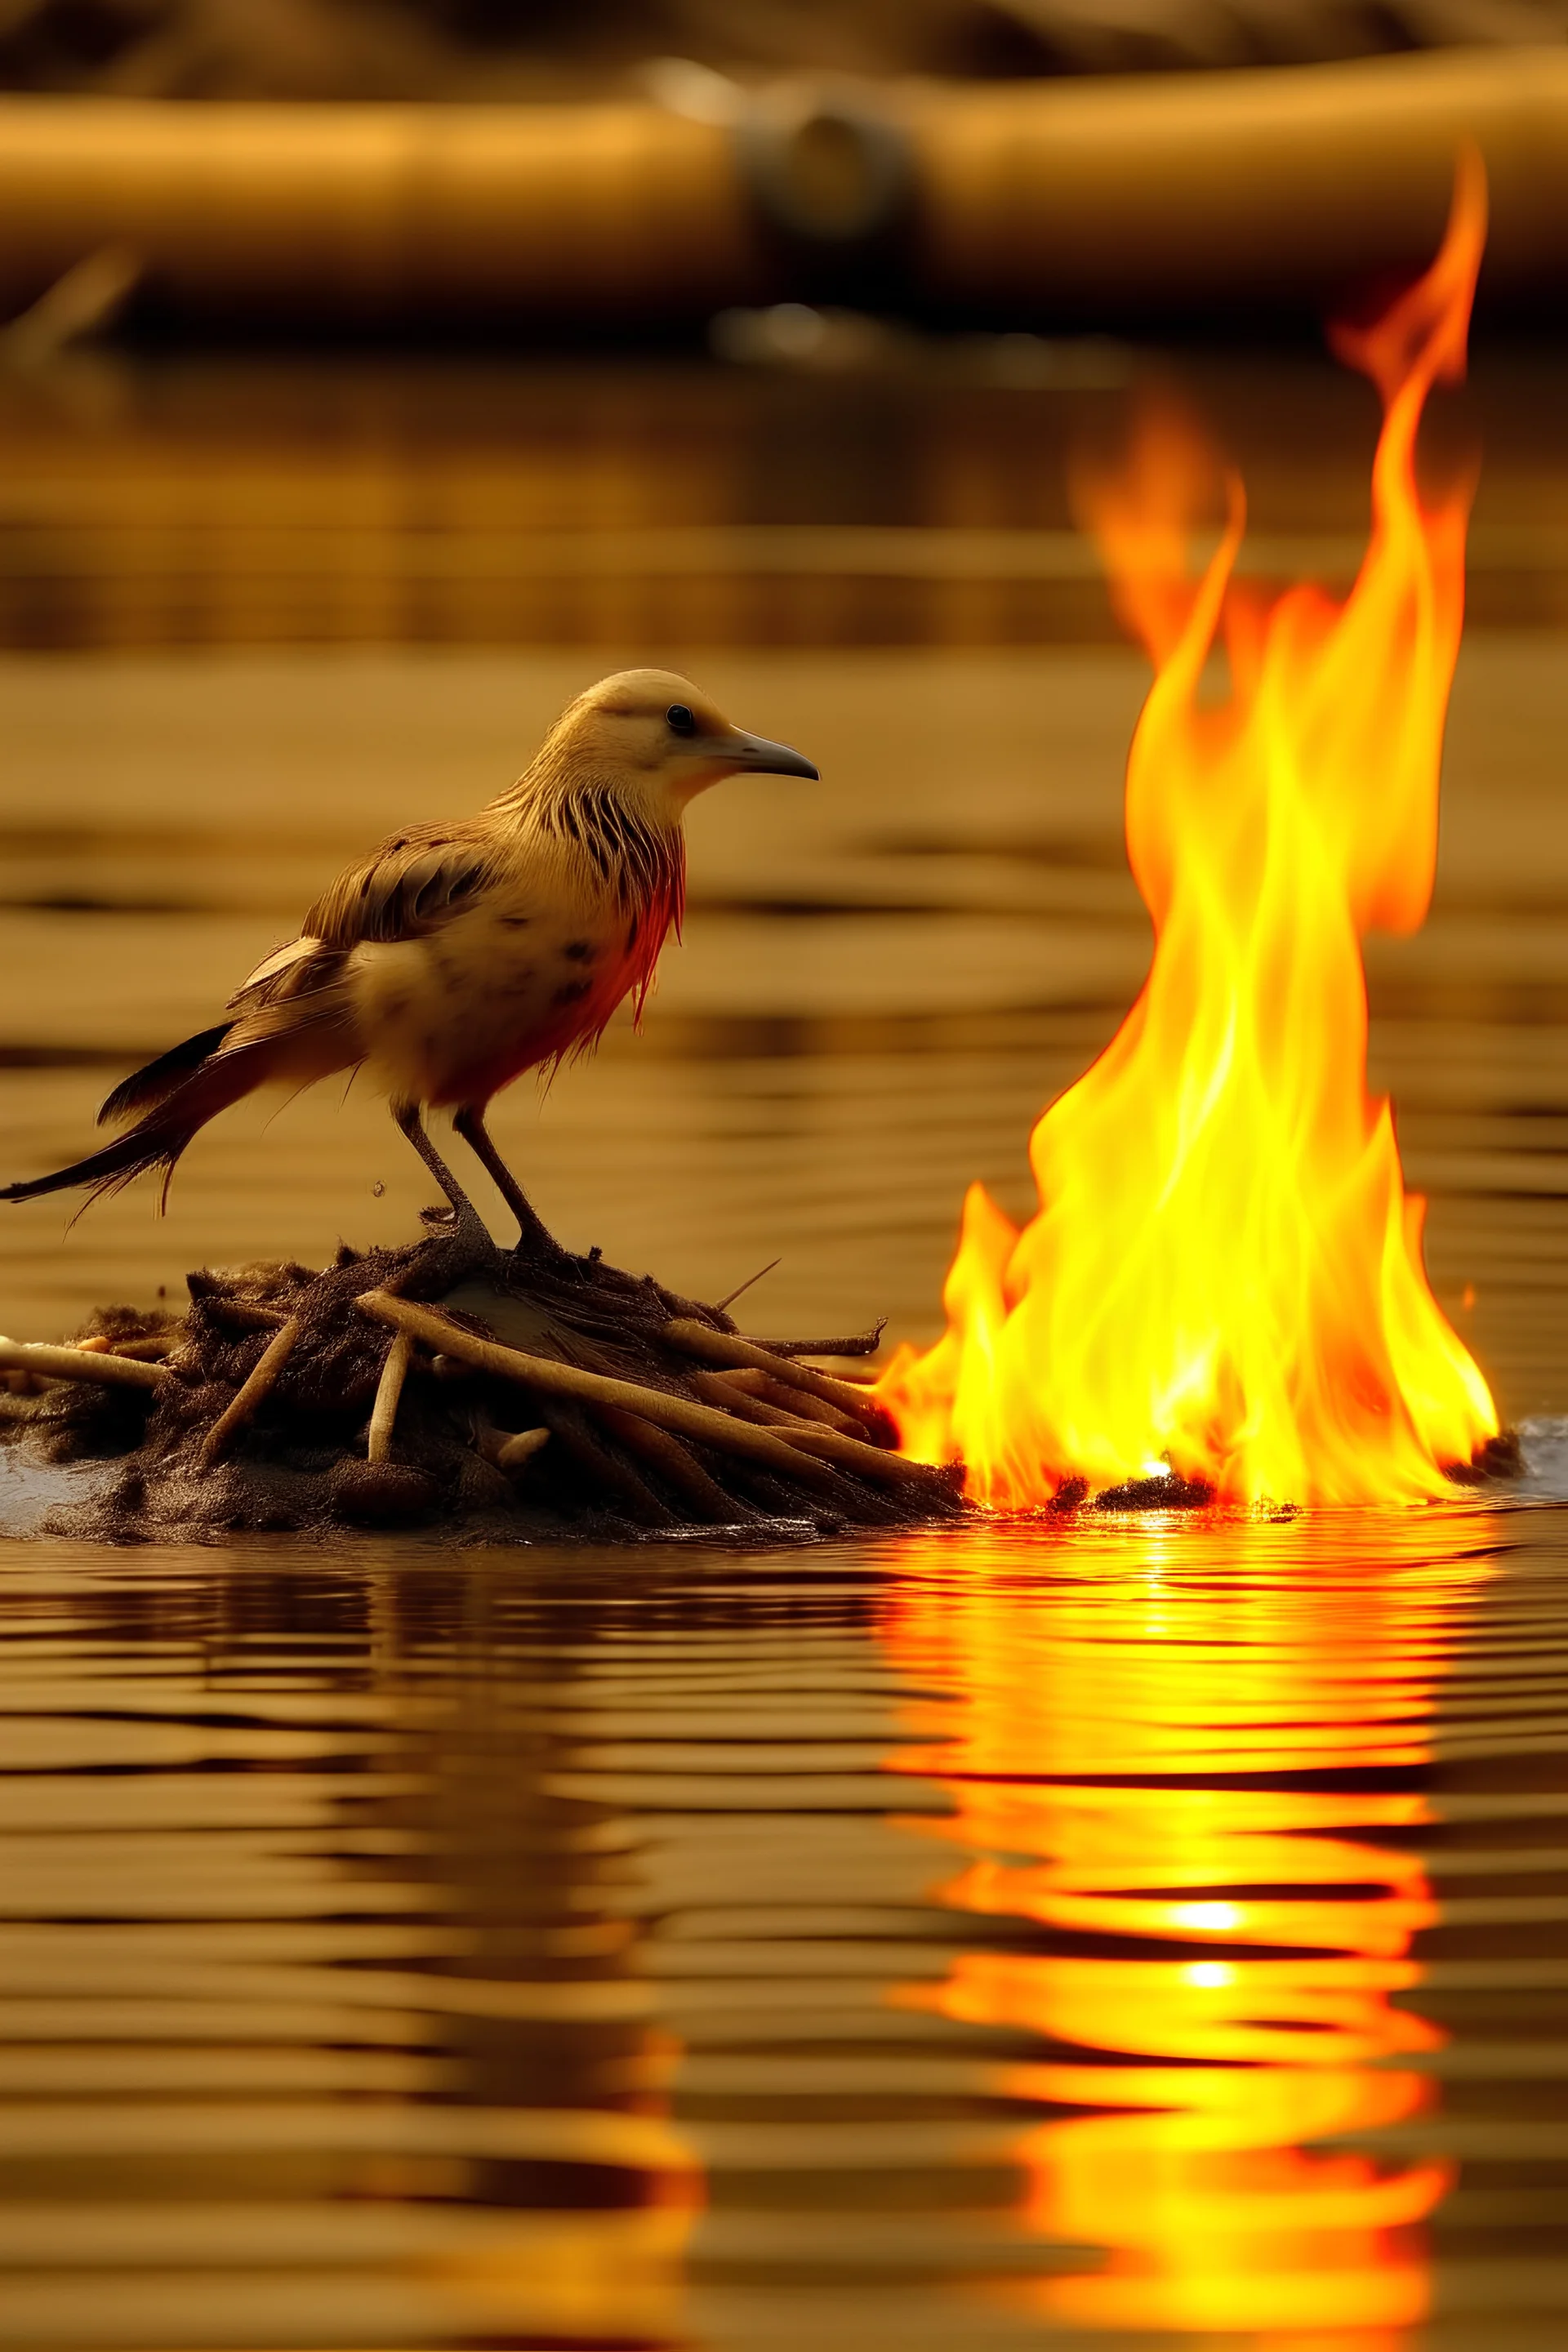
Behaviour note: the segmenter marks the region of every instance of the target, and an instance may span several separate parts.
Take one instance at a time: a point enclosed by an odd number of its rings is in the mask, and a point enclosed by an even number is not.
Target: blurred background
[[[751,78],[799,70],[994,78],[1306,62],[1427,48],[1552,43],[1563,39],[1568,14],[1559,0],[1242,0],[1205,5],[1198,0],[16,0],[4,11],[0,71],[8,88],[185,98],[550,99],[635,86],[649,57],[677,56]]]
[[[0,184],[0,680],[11,750],[1,791],[0,1091],[7,1167],[21,1174],[75,1156],[114,1076],[212,1013],[353,851],[409,819],[475,807],[516,774],[556,709],[596,673],[650,660],[691,672],[750,727],[803,744],[824,770],[818,787],[734,781],[692,813],[690,919],[639,1037],[617,1024],[596,1062],[504,1098],[505,1140],[563,1236],[714,1297],[780,1257],[752,1307],[761,1321],[932,1332],[963,1185],[976,1174],[1023,1212],[1031,1119],[1111,1034],[1142,978],[1149,934],[1121,851],[1121,770],[1145,680],[1070,509],[1073,464],[1115,451],[1149,400],[1183,405],[1241,469],[1251,502],[1245,571],[1348,586],[1364,542],[1376,396],[1325,353],[1322,318],[1365,311],[1436,249],[1462,140],[1486,155],[1493,216],[1470,383],[1435,399],[1422,444],[1434,479],[1480,465],[1436,914],[1416,941],[1372,944],[1377,1075],[1395,1091],[1412,1180],[1431,1190],[1434,1276],[1516,1416],[1559,1402],[1565,888],[1556,753],[1568,715],[1568,486],[1560,314],[1568,282],[1568,45],[1547,10],[987,5],[520,8],[310,0],[223,6],[99,4],[5,11]],[[0,1278],[16,1328],[62,1329],[104,1297],[175,1293],[188,1265],[405,1232],[425,1180],[363,1088],[231,1113],[192,1148],[163,1218],[142,1188],[82,1217],[46,1201],[0,1221]]]

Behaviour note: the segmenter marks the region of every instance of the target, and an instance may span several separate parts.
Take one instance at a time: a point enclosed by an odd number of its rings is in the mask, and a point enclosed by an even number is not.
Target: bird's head
[[[640,668],[605,677],[569,706],[548,737],[534,769],[563,782],[605,784],[640,803],[647,815],[667,824],[677,823],[689,800],[710,785],[738,772],[752,772],[816,780],[819,772],[812,762],[786,745],[748,733],[731,725],[710,698],[676,672]]]

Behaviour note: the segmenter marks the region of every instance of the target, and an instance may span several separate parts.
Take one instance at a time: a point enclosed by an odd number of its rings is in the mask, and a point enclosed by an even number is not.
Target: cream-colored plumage
[[[548,1238],[483,1126],[488,1100],[520,1074],[592,1045],[628,993],[640,1005],[668,929],[679,926],[684,887],[683,810],[699,791],[741,770],[816,777],[816,767],[788,747],[739,731],[690,683],[672,673],[642,669],[608,677],[569,706],[517,784],[463,824],[409,827],[345,871],[309,912],[300,936],[267,957],[229,1001],[226,1019],[133,1074],[105,1102],[100,1121],[141,1114],[115,1141],[68,1168],[0,1191],[13,1202],[78,1185],[111,1190],[149,1167],[168,1170],[210,1117],[265,1083],[302,1084],[362,1065],[389,1096],[395,1116],[463,1217],[475,1213],[422,1129],[421,1109],[446,1106],[536,1245]]]

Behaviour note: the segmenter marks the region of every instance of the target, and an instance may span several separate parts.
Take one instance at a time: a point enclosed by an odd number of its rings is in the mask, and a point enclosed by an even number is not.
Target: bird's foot
[[[584,1259],[560,1244],[542,1223],[536,1220],[533,1226],[524,1228],[510,1255],[516,1267],[559,1280],[584,1284],[592,1279],[593,1265],[599,1254],[596,1250]]]
[[[478,1265],[497,1255],[497,1244],[472,1204],[466,1202],[460,1209],[446,1203],[420,1211],[420,1220],[435,1236],[451,1245],[458,1257]]]
[[[585,1264],[559,1242],[517,1186],[509,1192],[508,1204],[518,1220],[519,1235],[510,1254],[515,1263],[556,1275],[578,1274]]]

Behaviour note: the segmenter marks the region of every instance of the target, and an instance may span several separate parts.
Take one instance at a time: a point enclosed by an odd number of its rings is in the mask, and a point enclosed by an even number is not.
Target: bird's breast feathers
[[[502,873],[470,904],[425,937],[388,943],[364,942],[352,953],[347,978],[358,1032],[373,1068],[391,1092],[437,1106],[483,1100],[529,1068],[558,1060],[595,1042],[618,1005],[630,993],[640,1009],[665,938],[680,915],[678,887],[629,908],[594,877],[586,887],[578,878]]]

